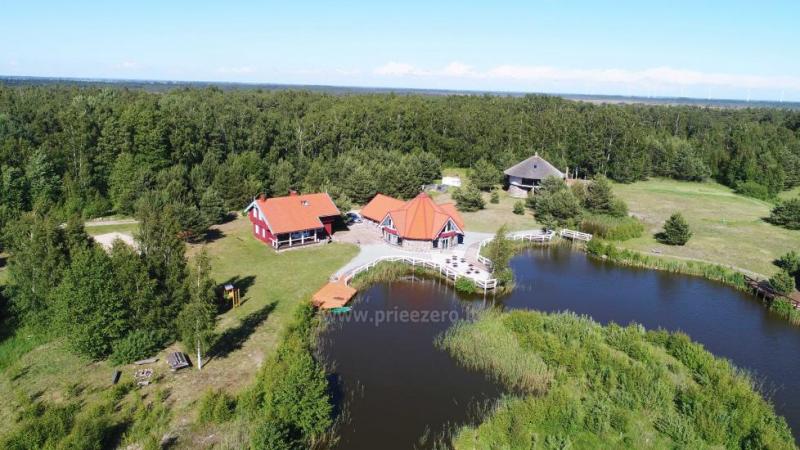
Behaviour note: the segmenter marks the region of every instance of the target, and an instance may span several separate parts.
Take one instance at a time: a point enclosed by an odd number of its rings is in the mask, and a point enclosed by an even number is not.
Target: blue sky
[[[4,1],[0,15],[0,75],[225,81],[551,92],[800,100],[800,1],[657,2],[631,1],[600,2],[559,0],[478,2],[460,1],[406,1],[387,4],[376,1],[299,2],[243,1],[138,1],[125,4],[106,1]]]

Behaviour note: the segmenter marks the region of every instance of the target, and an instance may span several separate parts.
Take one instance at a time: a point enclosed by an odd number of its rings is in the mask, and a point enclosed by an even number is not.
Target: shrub
[[[528,199],[530,205],[534,210],[535,218],[548,228],[552,229],[559,225],[564,225],[579,220],[582,213],[581,205],[578,199],[563,180],[553,177],[548,177],[543,181],[539,190]]]
[[[686,244],[692,235],[688,224],[684,218],[680,213],[675,213],[665,222],[664,231],[656,236],[660,242],[670,245],[677,245],[681,246]]]
[[[500,199],[498,191],[495,189],[493,189],[490,196],[490,203],[494,204],[498,204],[500,201]]]
[[[160,350],[166,339],[166,332],[158,331],[134,330],[121,339],[114,342],[113,347],[113,352],[110,357],[111,362],[118,365],[131,363],[135,361],[149,357],[156,353]]]
[[[224,392],[219,390],[208,390],[200,401],[199,412],[199,423],[223,423],[233,418],[236,408],[236,399]]]
[[[794,277],[784,270],[781,270],[768,280],[770,284],[774,290],[782,294],[787,295],[791,293],[795,288],[795,282]]]
[[[755,181],[744,181],[736,184],[735,191],[738,194],[762,200],[769,200],[772,196],[767,187]]]
[[[469,294],[475,293],[477,289],[475,283],[470,279],[466,277],[461,277],[456,280],[455,284],[455,288],[458,292],[467,293],[471,293]]]
[[[523,215],[525,212],[525,205],[523,201],[519,200],[514,203],[513,209],[513,213],[517,215]]]
[[[768,220],[772,223],[790,229],[800,229],[800,197],[780,203],[774,207]]]
[[[477,211],[485,207],[485,203],[479,190],[471,184],[461,188],[456,188],[452,196],[456,203],[456,205],[459,211],[470,212]]]
[[[581,232],[582,231],[604,239],[622,241],[639,237],[644,233],[644,226],[638,219],[631,217],[616,217],[608,215],[593,215],[583,219],[580,225]]]
[[[254,428],[251,437],[251,449],[256,450],[288,450],[301,449],[304,447],[297,436],[297,431],[290,425],[282,421],[276,420],[261,420]]]
[[[790,251],[776,260],[775,265],[781,268],[786,271],[792,275],[796,276],[800,275],[800,254],[794,251]]]

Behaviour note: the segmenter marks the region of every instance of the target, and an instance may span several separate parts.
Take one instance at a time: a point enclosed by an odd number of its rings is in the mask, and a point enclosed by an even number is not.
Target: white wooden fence
[[[408,256],[386,256],[377,258],[371,262],[358,267],[348,272],[341,277],[345,283],[349,283],[356,275],[371,269],[383,262],[402,262],[415,267],[419,266],[438,271],[442,275],[455,283],[458,278],[465,277],[471,280],[477,286],[485,292],[497,288],[497,280],[493,278],[483,279],[459,272],[452,269],[443,264],[427,259]]]
[[[552,230],[548,230],[544,232],[540,231],[535,231],[531,232],[529,231],[510,233],[508,234],[508,238],[512,240],[517,240],[533,242],[550,242],[556,233]],[[483,264],[487,267],[492,267],[492,261],[480,254],[482,248],[494,239],[494,237],[490,237],[480,242],[477,252],[477,260],[482,264]]]
[[[561,237],[568,238],[573,240],[590,241],[594,237],[590,234],[568,229],[562,229],[560,233]]]

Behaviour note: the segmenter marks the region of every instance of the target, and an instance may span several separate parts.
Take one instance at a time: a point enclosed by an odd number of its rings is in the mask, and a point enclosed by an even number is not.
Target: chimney
[[[298,196],[298,192],[295,190],[289,190],[289,196]]]

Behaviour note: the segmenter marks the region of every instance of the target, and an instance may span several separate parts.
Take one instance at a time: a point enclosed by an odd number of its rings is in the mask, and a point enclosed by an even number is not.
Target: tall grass
[[[618,241],[623,241],[640,237],[644,231],[644,226],[641,221],[633,217],[628,216],[622,217],[617,217],[606,215],[590,215],[582,219],[580,226],[580,230],[600,238]]]
[[[607,243],[597,239],[593,239],[586,244],[586,250],[589,255],[605,259],[618,264],[627,266],[652,269],[701,277],[726,284],[741,290],[749,290],[744,274],[736,270],[721,265],[689,260],[679,260],[669,259],[648,255],[632,250],[617,248],[613,243]]]
[[[455,448],[673,448],[795,448],[794,440],[784,419],[776,415],[771,405],[759,395],[751,378],[731,365],[727,360],[717,358],[683,334],[663,331],[648,332],[641,326],[600,325],[588,318],[569,313],[549,314],[533,311],[516,311],[509,313],[485,312],[474,322],[462,322],[439,339],[439,344],[465,365],[480,370],[514,388],[533,386],[501,400],[480,425],[463,427],[452,440]],[[531,372],[549,376],[548,380],[529,381]]]
[[[463,364],[472,369],[485,371],[494,378],[515,389],[529,393],[544,393],[553,379],[553,374],[542,360],[535,356],[531,357],[521,352],[515,337],[495,316],[500,313],[486,313],[487,317],[475,323],[459,322],[437,338],[436,345],[448,351]]]

